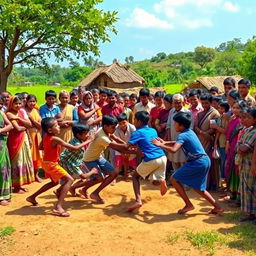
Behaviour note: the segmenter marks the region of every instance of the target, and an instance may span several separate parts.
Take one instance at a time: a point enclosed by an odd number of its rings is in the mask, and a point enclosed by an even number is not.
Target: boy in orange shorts
[[[58,216],[65,217],[70,217],[69,213],[64,210],[63,207],[64,199],[71,186],[73,182],[73,178],[68,174],[66,170],[61,167],[58,162],[59,160],[60,148],[64,147],[71,150],[78,150],[86,145],[92,141],[90,139],[80,144],[75,146],[68,143],[55,136],[60,133],[60,128],[56,119],[52,117],[44,118],[41,123],[42,128],[45,133],[43,140],[43,144],[44,152],[42,168],[44,169],[46,176],[52,180],[50,182],[44,185],[36,192],[30,196],[26,200],[34,206],[38,206],[38,202],[36,201],[36,197],[59,184],[57,183],[60,179],[64,182],[58,190],[58,200],[53,210],[53,214]]]

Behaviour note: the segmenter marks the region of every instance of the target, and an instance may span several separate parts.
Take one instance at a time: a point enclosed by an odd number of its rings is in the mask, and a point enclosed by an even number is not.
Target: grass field
[[[184,84],[168,84],[170,85],[166,85],[165,88],[167,93],[173,94],[181,92],[184,88]]]
[[[65,90],[69,92],[74,88],[72,87],[55,86],[41,85],[34,85],[29,87],[28,86],[24,86],[14,87],[10,86],[6,89],[9,91],[13,94],[21,92],[29,92],[27,93],[36,95],[38,103],[39,106],[45,103],[45,91],[50,90],[54,90],[58,95],[60,91]]]

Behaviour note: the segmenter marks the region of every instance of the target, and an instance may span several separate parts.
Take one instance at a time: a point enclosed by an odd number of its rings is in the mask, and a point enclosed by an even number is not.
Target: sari
[[[213,134],[211,134],[209,139],[205,138],[201,133],[197,134],[198,137],[203,147],[211,160],[211,165],[210,170],[208,176],[208,189],[212,190],[216,190],[219,186],[220,174],[220,163],[219,159],[214,159],[212,158],[212,154],[214,143],[214,131]],[[201,130],[205,132],[211,129],[210,126],[210,120],[216,120],[219,118],[219,114],[217,110],[212,107],[211,106],[209,110],[205,112],[206,111],[199,112],[197,115],[197,127]]]
[[[72,126],[67,126],[69,127],[61,127],[60,132],[58,136],[60,138],[66,142],[68,143],[73,137]],[[62,109],[59,105],[63,118],[64,121],[73,121],[73,114],[74,106],[69,104],[68,103],[64,109]],[[61,153],[64,149],[64,147],[61,147]]]
[[[0,134],[0,201],[6,200],[10,200],[11,198],[12,187],[11,178],[11,168],[8,151],[7,144],[7,136],[2,134]],[[0,129],[4,127],[4,122],[3,117],[0,110]]]
[[[236,117],[236,118],[231,119],[227,126],[226,133],[226,140],[229,141],[229,150],[226,155],[226,160],[224,174],[227,182],[227,186],[231,192],[237,192],[238,190],[239,182],[238,167],[235,163],[236,150],[236,146],[238,139],[239,132],[242,128],[240,118]]]
[[[40,130],[34,126],[28,129],[28,131],[29,135],[31,139],[32,144],[31,149],[31,153],[34,169],[35,173],[39,168],[42,168],[42,156],[39,146],[42,140]],[[37,109],[35,107],[30,113],[30,114],[33,118],[35,120],[38,122],[40,122],[41,118]]]
[[[18,188],[24,185],[29,184],[35,181],[33,164],[31,154],[30,148],[29,141],[26,131],[19,131],[14,128],[10,132],[7,140],[7,144],[9,152],[9,155],[11,163],[11,167],[12,185],[14,188]],[[20,111],[15,115],[25,119],[25,111],[18,110]],[[13,99],[16,97],[11,97],[8,107],[8,112],[10,112],[11,107],[13,103]],[[17,122],[19,126],[23,126],[22,122],[18,120],[13,120],[10,122],[14,123]],[[10,114],[14,115],[13,113]]]
[[[241,210],[249,214],[256,214],[256,176],[253,176],[251,171],[252,167],[252,162],[254,146],[256,142],[256,130],[253,126],[252,128],[247,129],[247,131],[242,135],[240,140],[240,144],[246,145],[249,149],[249,151],[241,156],[240,173],[240,181],[239,188],[241,204]]]

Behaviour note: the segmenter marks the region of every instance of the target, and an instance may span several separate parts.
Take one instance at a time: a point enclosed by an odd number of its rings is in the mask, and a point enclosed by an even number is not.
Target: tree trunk
[[[0,92],[6,91],[7,87],[7,84],[8,76],[6,72],[2,72],[1,74],[0,72]]]

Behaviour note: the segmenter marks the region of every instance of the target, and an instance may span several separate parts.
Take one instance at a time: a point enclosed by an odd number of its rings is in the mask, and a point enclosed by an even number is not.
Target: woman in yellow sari
[[[30,138],[32,159],[34,168],[34,172],[36,180],[36,181],[41,182],[41,180],[38,176],[38,170],[42,168],[42,155],[39,146],[41,142],[42,138],[41,137],[41,119],[37,106],[37,99],[35,95],[31,94],[27,96],[26,108],[25,109],[30,120],[32,125],[32,127],[28,128],[28,133]]]
[[[59,98],[60,102],[59,107],[61,111],[63,117],[63,121],[59,123],[60,127],[61,127],[59,137],[66,142],[68,142],[73,138],[72,127],[75,124],[73,123],[78,123],[79,118],[78,120],[77,108],[70,104],[68,104],[69,102],[69,96],[68,92],[64,91],[61,91],[59,95]],[[62,151],[65,149],[63,148],[60,150]]]

